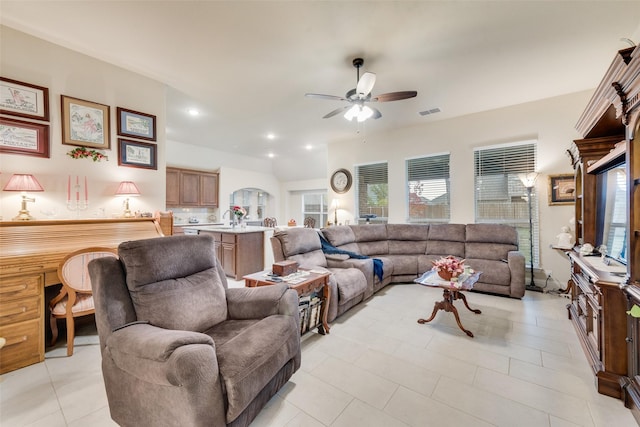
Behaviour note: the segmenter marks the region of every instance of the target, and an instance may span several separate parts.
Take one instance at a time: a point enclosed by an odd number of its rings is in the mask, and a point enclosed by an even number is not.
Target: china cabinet
[[[568,308],[569,314],[596,377],[596,385],[600,393],[621,398],[640,423],[640,323],[631,310],[640,303],[640,48],[632,47],[618,52],[576,125],[583,139],[576,140],[569,151],[575,169],[576,189],[576,241],[579,246],[589,243],[595,247],[606,244],[605,256],[586,256],[575,250],[570,253],[572,268],[572,301]],[[613,220],[610,211],[615,209],[622,219]]]

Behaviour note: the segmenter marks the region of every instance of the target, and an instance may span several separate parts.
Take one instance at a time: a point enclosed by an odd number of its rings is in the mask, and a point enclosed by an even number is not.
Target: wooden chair
[[[173,224],[174,220],[172,211],[158,211],[154,213],[154,218],[156,218],[160,226],[162,233],[166,236],[173,235]]]
[[[62,288],[59,294],[50,301],[50,322],[52,333],[51,346],[56,343],[58,336],[57,319],[66,319],[67,333],[67,355],[71,356],[73,352],[75,332],[74,318],[95,313],[95,309],[87,266],[90,261],[97,258],[110,256],[117,257],[117,250],[104,247],[92,247],[71,252],[60,262],[57,272],[62,284]]]
[[[277,226],[277,222],[276,218],[272,217],[268,217],[263,220],[263,226],[266,227],[274,228]]]
[[[310,217],[306,217],[303,223],[304,227],[309,228],[315,228],[316,221],[314,218]]]

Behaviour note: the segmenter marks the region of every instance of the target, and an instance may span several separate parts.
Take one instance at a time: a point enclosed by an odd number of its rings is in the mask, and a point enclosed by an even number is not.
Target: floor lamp
[[[543,292],[543,288],[536,285],[534,281],[534,271],[533,260],[534,256],[533,251],[534,246],[533,243],[533,233],[532,210],[532,193],[538,174],[534,172],[530,172],[532,173],[520,174],[519,177],[526,189],[527,193],[529,216],[530,251],[530,283],[526,286],[526,290],[538,292]]]

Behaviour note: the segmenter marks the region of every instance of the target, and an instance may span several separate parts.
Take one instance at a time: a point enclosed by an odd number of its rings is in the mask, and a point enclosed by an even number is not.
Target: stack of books
[[[316,327],[321,322],[321,308],[322,304],[321,298],[316,294],[301,297],[299,301],[300,327],[300,333],[303,334]]]

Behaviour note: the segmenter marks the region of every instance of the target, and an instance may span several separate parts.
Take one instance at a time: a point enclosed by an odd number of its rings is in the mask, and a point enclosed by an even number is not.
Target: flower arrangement
[[[245,217],[247,213],[245,209],[239,206],[233,206],[232,211],[235,216],[240,220],[244,218],[244,215]]]
[[[75,159],[84,158],[91,158],[94,162],[98,162],[104,159],[104,160],[108,161],[108,157],[102,153],[98,151],[94,150],[90,150],[84,147],[77,147],[67,153],[67,155]]]
[[[458,276],[464,272],[465,268],[464,264],[465,260],[463,259],[459,259],[453,256],[449,255],[450,256],[443,257],[436,261],[432,261],[435,270],[442,279],[446,280],[450,280]]]

